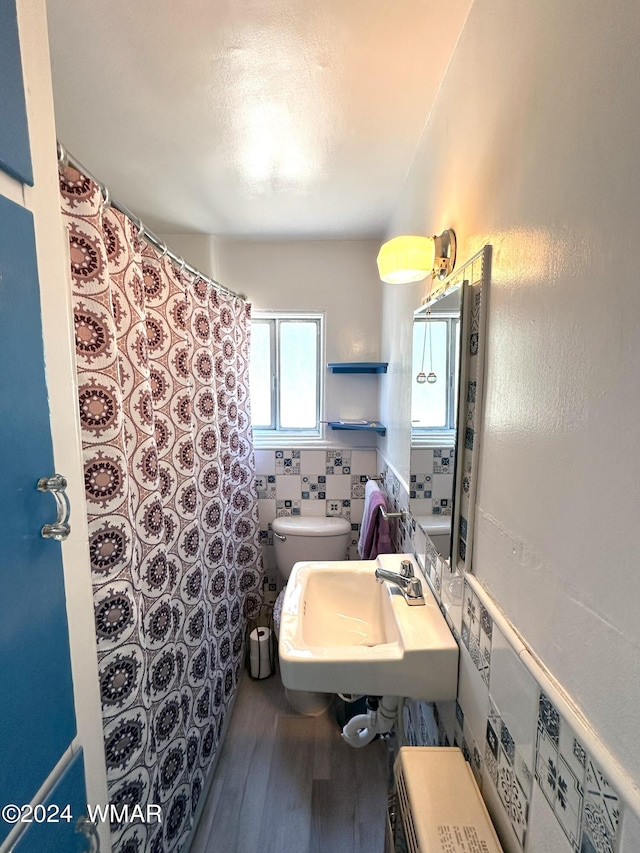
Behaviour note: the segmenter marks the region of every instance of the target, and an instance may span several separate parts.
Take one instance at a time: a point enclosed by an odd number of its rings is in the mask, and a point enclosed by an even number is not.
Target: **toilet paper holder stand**
[[[276,673],[277,652],[275,638],[273,614],[273,605],[263,604],[258,611],[247,617],[246,638],[246,662],[248,673],[252,679],[259,680],[269,677]]]

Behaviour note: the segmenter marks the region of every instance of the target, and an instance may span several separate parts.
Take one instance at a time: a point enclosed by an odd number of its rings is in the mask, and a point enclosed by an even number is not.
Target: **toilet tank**
[[[420,525],[428,535],[434,546],[440,555],[445,559],[450,556],[451,515],[434,515],[426,518]]]
[[[272,524],[276,562],[282,577],[287,581],[294,563],[302,561],[337,561],[346,559],[351,528],[350,521],[341,517],[318,517],[284,516],[275,519]]]

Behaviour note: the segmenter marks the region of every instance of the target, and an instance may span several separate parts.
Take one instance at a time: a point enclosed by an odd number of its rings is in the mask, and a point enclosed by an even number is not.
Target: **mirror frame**
[[[434,281],[431,291],[421,302],[421,307],[414,312],[414,317],[420,316],[453,290],[462,288],[461,305],[461,333],[460,372],[458,384],[457,426],[452,497],[453,502],[449,561],[441,560],[431,542],[426,557],[433,566],[436,559],[444,562],[450,572],[464,573],[472,570],[472,553],[482,417],[486,317],[490,276],[491,246],[486,244],[482,249],[442,281]]]

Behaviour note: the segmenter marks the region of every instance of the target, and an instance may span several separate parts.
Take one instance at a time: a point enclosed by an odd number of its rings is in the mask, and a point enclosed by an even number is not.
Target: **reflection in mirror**
[[[428,440],[436,433],[444,431],[454,435],[456,420],[457,383],[459,368],[460,317],[459,304],[460,289],[442,300],[442,307],[437,305],[414,318],[413,336],[412,407],[412,445],[419,444],[421,439]]]
[[[424,559],[432,567],[445,560],[450,570],[458,577],[471,568],[482,417],[485,337],[485,326],[490,275],[491,247],[487,245],[443,281],[433,283],[431,292],[420,309],[414,312],[414,385],[416,405],[413,413],[410,483],[410,509],[415,521],[427,535],[427,552]],[[438,371],[444,369],[448,383],[446,395],[428,409],[418,400],[426,384],[432,388],[439,382]],[[438,338],[432,326],[430,351],[429,346],[429,327],[424,323],[439,321],[449,316],[449,335],[439,335],[442,342],[440,356],[436,355]],[[436,382],[417,382],[416,377],[431,372],[436,374]],[[440,578],[441,566],[435,574]]]
[[[412,429],[410,509],[416,521],[428,535],[439,554],[446,560],[450,554],[450,547],[456,432],[460,348],[461,282],[457,280],[437,299],[427,304],[414,313],[412,379]]]

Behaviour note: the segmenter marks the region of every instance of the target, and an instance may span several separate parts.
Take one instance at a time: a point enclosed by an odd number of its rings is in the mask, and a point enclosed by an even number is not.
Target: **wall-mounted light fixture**
[[[447,229],[438,236],[398,236],[384,243],[379,251],[377,262],[381,280],[393,284],[415,282],[431,276],[436,276],[441,279],[446,277],[454,268],[456,253],[456,238],[453,230]]]

